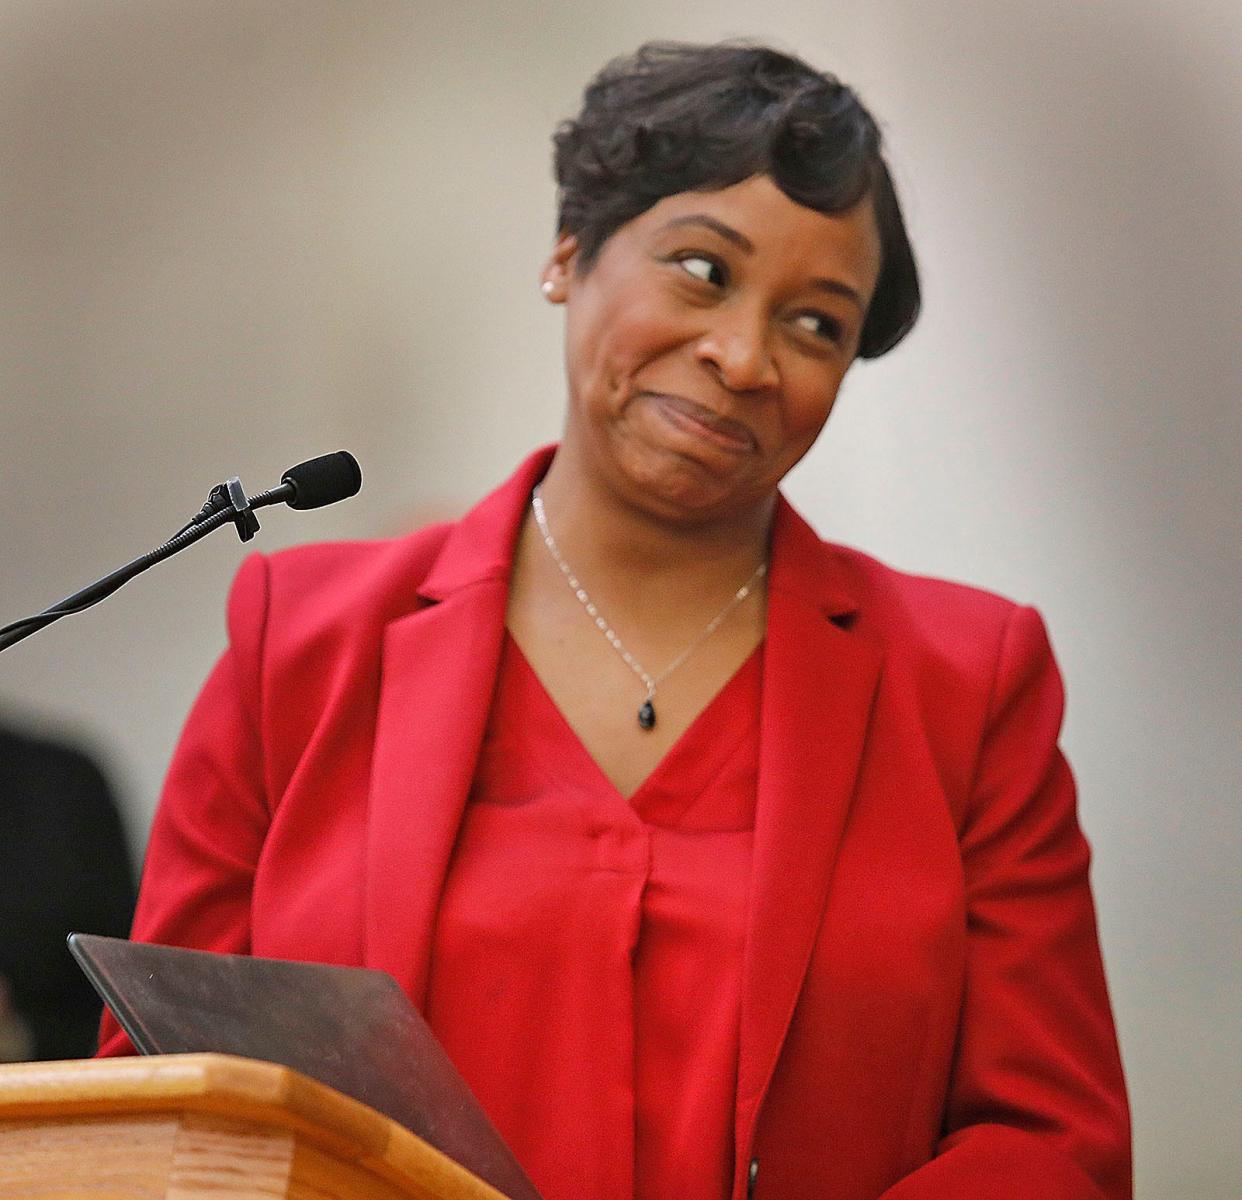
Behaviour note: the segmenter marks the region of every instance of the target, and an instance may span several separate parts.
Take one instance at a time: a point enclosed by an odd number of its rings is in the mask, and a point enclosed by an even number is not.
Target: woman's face
[[[855,351],[880,267],[880,238],[869,200],[842,214],[826,215],[792,202],[764,175],[718,191],[680,193],[667,197],[611,234],[588,271],[579,270],[576,239],[564,237],[544,270],[545,292],[567,306],[566,349],[569,402],[565,446],[625,499],[665,519],[703,521],[739,515],[769,500],[779,481],[812,445],[826,420]]]

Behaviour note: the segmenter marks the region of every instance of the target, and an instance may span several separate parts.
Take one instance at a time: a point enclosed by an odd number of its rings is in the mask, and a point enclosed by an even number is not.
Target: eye
[[[818,338],[826,341],[837,342],[841,340],[843,331],[841,322],[836,319],[821,312],[811,310],[798,313],[793,320],[798,327],[806,330]]]
[[[716,286],[723,286],[727,281],[727,273],[723,267],[713,259],[700,254],[688,254],[676,260],[679,266],[689,274],[700,280]]]

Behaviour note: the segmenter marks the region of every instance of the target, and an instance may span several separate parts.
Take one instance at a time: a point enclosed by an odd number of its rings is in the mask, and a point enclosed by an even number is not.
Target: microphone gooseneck
[[[279,486],[248,499],[236,476],[214,488],[199,513],[163,544],[37,614],[0,628],[0,652],[66,615],[82,611],[113,593],[132,578],[197,541],[221,525],[233,522],[242,541],[249,541],[260,528],[253,509],[283,502],[296,509],[316,509],[355,495],[361,488],[362,474],[356,459],[344,450],[298,464],[286,471]]]

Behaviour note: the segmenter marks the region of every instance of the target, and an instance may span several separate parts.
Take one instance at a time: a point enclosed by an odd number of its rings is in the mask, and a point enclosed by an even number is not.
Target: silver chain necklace
[[[623,644],[617,634],[598,610],[563,557],[549,529],[539,486],[533,490],[531,503],[536,522],[545,545],[575,596],[614,650],[643,683],[646,689],[646,697],[637,714],[638,723],[644,731],[654,728],[656,721],[654,702],[657,686],[683,664],[700,645],[717,630],[724,621],[749,595],[766,573],[767,563],[762,561],[747,580],[695,638],[658,675],[652,676]]]

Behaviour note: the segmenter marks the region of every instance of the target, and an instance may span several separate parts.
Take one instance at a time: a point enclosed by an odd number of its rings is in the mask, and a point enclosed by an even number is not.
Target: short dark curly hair
[[[860,338],[859,357],[875,358],[894,347],[912,327],[921,306],[918,272],[888,167],[881,153],[881,135],[876,122],[851,89],[795,57],[754,43],[728,42],[706,45],[662,41],[645,43],[634,54],[611,60],[587,86],[578,118],[561,123],[554,136],[556,178],[559,186],[558,231],[578,236],[580,269],[588,271],[609,235],[664,197],[681,192],[718,190],[759,174],[767,174],[790,199],[829,215],[847,210],[869,195],[875,211],[882,247],[881,270]]]

